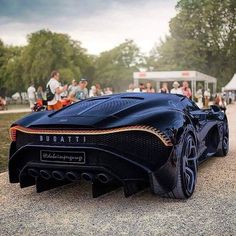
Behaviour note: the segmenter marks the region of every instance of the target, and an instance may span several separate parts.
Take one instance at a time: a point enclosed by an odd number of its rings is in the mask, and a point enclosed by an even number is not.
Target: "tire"
[[[181,155],[177,157],[177,182],[175,188],[170,192],[164,195],[166,197],[178,199],[186,199],[192,196],[192,195],[194,191],[197,179],[197,152],[196,143],[193,137],[190,133],[186,133],[188,134],[184,135],[183,140],[181,144],[181,152],[180,150]]]
[[[220,157],[224,157],[228,154],[229,148],[229,133],[228,124],[227,120],[225,120],[223,125],[223,129],[222,131],[223,135],[221,143],[220,148],[215,155],[215,156]]]

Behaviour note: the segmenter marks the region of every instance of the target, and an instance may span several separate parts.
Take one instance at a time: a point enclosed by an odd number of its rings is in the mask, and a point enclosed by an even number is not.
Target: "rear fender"
[[[148,123],[156,128],[160,130],[171,139],[173,144],[177,144],[181,142],[181,138],[185,132],[190,132],[193,136],[196,142],[197,140],[195,129],[193,124],[190,118],[182,112],[181,111],[173,110],[170,111],[167,111],[160,114],[156,114],[155,116],[149,117],[150,121],[146,120],[145,121],[146,125]]]

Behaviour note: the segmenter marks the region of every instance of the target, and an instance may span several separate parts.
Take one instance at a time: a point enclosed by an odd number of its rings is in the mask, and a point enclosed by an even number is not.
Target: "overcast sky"
[[[88,49],[89,53],[97,54],[103,51],[108,50],[120,44],[126,39],[132,39],[136,42],[143,52],[149,52],[154,45],[169,32],[169,28],[168,24],[171,18],[176,15],[175,7],[177,0],[82,0],[0,0],[0,38],[5,43],[9,45],[25,45],[27,41],[26,35],[41,29],[48,29],[55,32],[68,33],[72,39],[78,40],[82,42],[82,46]]]

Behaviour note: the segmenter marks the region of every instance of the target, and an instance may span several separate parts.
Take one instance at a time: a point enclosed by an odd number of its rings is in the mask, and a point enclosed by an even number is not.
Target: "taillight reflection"
[[[17,129],[15,127],[11,127],[13,128],[10,128],[9,132],[11,141],[16,141],[16,135]]]

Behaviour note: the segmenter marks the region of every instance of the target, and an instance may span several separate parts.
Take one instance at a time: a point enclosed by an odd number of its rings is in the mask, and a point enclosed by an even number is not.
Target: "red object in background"
[[[71,102],[69,99],[65,98],[61,100],[62,106],[64,107],[72,103]]]
[[[43,100],[41,99],[37,99],[36,103],[37,103],[38,106],[43,106]]]
[[[34,105],[33,111],[36,112],[40,111],[44,111],[47,110],[47,103],[46,99],[44,102],[42,99],[37,99],[36,103]],[[65,98],[61,100],[62,106],[63,107],[64,107],[71,104],[71,101],[69,99]]]
[[[139,75],[139,77],[146,77],[146,73],[144,72],[140,72]]]
[[[189,71],[183,71],[182,74],[182,76],[189,76],[189,74],[190,76]]]

